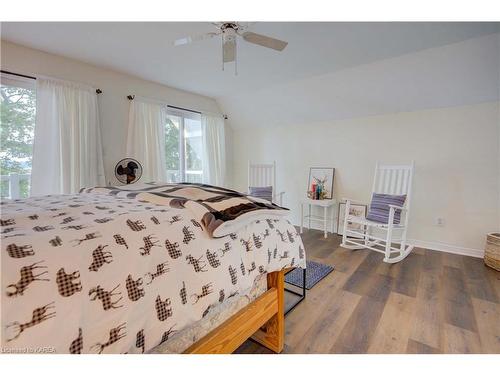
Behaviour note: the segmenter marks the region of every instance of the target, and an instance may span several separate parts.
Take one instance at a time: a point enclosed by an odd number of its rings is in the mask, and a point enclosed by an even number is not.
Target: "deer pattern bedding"
[[[181,205],[174,207],[156,202],[143,201],[141,196],[131,197],[93,192],[60,196],[50,196],[2,202],[2,215],[0,223],[2,245],[2,351],[38,352],[44,350],[59,353],[143,353],[164,342],[181,330],[204,317],[218,304],[250,290],[257,275],[290,267],[305,267],[305,255],[301,239],[292,225],[284,219],[256,220],[224,238],[211,238],[194,213]]]
[[[254,284],[251,289],[245,294],[240,294],[231,298],[227,299],[222,303],[213,307],[204,318],[190,325],[184,329],[179,331],[174,331],[175,334],[170,335],[168,340],[152,349],[147,353],[154,354],[167,354],[182,353],[206,335],[221,325],[239,311],[250,304],[267,291],[267,276],[264,274],[256,277]]]
[[[289,215],[288,209],[280,207],[266,200],[250,196],[231,190],[204,184],[186,183],[171,184],[157,183],[148,183],[129,185],[118,187],[100,187],[81,190],[87,192],[93,192],[126,197],[134,197],[138,199],[174,207],[180,207],[189,209],[206,230],[211,237],[223,237],[233,232],[255,220],[262,219],[278,219]]]

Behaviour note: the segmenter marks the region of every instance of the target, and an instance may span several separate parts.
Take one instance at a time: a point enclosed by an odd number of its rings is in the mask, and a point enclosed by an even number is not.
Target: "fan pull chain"
[[[235,36],[235,42],[234,40],[235,46],[235,62],[234,60],[235,68],[235,76],[239,75],[238,74],[237,67],[238,55],[237,51],[238,51],[237,45],[238,46],[237,42],[237,38]]]
[[[221,37],[221,55],[222,67],[222,71],[224,71],[224,64],[225,66],[224,59],[224,37],[222,32]]]

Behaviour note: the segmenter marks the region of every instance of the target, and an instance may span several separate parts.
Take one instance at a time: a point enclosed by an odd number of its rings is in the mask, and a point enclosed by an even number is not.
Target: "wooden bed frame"
[[[267,276],[267,291],[247,306],[242,309],[215,329],[188,348],[184,353],[199,354],[228,354],[233,352],[245,341],[249,338],[253,339],[276,353],[280,353],[283,349],[284,343],[284,278],[285,270],[269,273]]]

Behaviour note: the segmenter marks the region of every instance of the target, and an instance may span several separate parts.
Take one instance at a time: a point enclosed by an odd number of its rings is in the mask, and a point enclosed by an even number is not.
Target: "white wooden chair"
[[[387,224],[371,221],[364,218],[349,215],[351,203],[359,203],[349,199],[345,199],[346,205],[343,236],[341,246],[350,249],[358,249],[365,248],[385,254],[384,262],[391,263],[396,263],[404,259],[412,251],[413,246],[407,244],[407,231],[411,200],[412,184],[414,169],[414,161],[409,165],[396,165],[376,164],[374,181],[372,191],[374,193],[397,195],[402,195],[406,194],[406,199],[403,207],[393,205],[389,205],[389,219]],[[401,219],[399,224],[394,224],[394,217],[396,210],[401,210]],[[353,230],[348,227],[349,223],[361,224],[359,230]]]
[[[273,203],[277,204],[282,206],[283,202],[283,196],[285,192],[277,192],[276,185],[276,162],[274,161],[271,163],[253,163],[249,161],[248,166],[248,188],[253,187],[265,187],[272,186],[272,191],[273,195],[272,199]]]

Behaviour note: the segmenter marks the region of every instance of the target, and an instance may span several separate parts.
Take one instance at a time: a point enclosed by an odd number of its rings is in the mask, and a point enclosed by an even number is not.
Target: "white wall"
[[[467,106],[435,109],[325,122],[307,123],[290,126],[244,129],[234,131],[234,176],[235,186],[240,189],[246,189],[247,160],[278,161],[278,189],[286,190],[285,205],[292,209],[292,219],[295,224],[300,222],[299,200],[305,196],[309,166],[330,166],[336,168],[334,192],[336,196],[369,201],[375,161],[394,162],[408,162],[415,159],[416,167],[409,238],[422,241],[421,245],[449,244],[451,250],[483,249],[485,236],[488,231],[498,230],[499,204],[499,102]],[[441,228],[433,224],[437,216],[444,218],[446,224]]]
[[[337,197],[347,197],[369,201],[375,161],[398,162],[416,161],[415,186],[409,236],[423,246],[445,249],[480,254],[483,248],[486,232],[500,229],[500,136],[499,94],[500,82],[500,34],[492,34],[436,48],[432,48],[331,73],[276,85],[254,91],[244,91],[238,96],[216,98],[224,111],[229,114],[234,132],[234,156],[233,165],[235,188],[246,189],[247,160],[278,161],[278,187],[287,191],[285,202],[292,210],[294,223],[299,223],[299,200],[305,196],[309,166],[322,166],[336,167],[335,193]],[[442,227],[433,225],[436,217],[443,217],[446,224]]]
[[[105,170],[108,182],[117,183],[114,174],[114,167],[119,160],[125,157],[127,120],[129,103],[125,96],[132,94],[162,100],[169,104],[195,110],[219,113],[220,111],[216,102],[210,98],[147,81],[111,70],[14,44],[1,40],[1,69],[18,73],[30,75],[44,75],[88,84],[99,88],[104,91],[99,97],[101,115]],[[231,134],[230,128],[228,130],[229,137]]]

